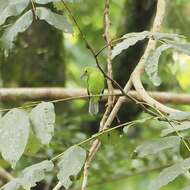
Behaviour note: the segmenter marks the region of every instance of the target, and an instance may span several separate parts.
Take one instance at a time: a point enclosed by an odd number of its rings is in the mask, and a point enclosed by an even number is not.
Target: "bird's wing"
[[[89,79],[87,77],[87,94],[90,96],[89,88]],[[89,96],[89,100],[90,98]]]
[[[100,101],[101,100],[104,93],[105,87],[105,83],[106,83],[104,79],[104,87],[101,93],[103,95],[100,97]]]

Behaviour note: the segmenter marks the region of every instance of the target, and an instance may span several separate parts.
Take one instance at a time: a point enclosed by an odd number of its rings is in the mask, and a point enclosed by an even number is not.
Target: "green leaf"
[[[53,103],[47,102],[43,102],[39,104],[34,108],[33,108],[30,114],[30,118],[33,125],[34,131],[37,137],[41,142],[44,145],[48,145],[51,140],[54,132],[55,116],[55,112]]]
[[[172,46],[172,48],[173,48],[179,51],[188,55],[190,55],[190,43],[184,43],[186,44],[176,41],[166,41],[165,39],[166,42]]]
[[[173,112],[169,114],[168,119],[180,121],[190,121],[190,112],[178,111],[180,112]]]
[[[165,33],[155,32],[153,33],[152,31],[151,35],[152,33],[152,37],[156,40],[168,40],[179,41],[180,38],[184,38],[184,36],[182,35],[170,33]]]
[[[190,167],[190,158],[186,159],[173,165],[172,166],[165,169],[161,172],[156,180],[152,182],[149,189],[152,190],[157,190],[166,185],[170,182],[172,181],[180,175],[185,173],[186,172],[187,172]]]
[[[13,168],[14,168],[17,162],[20,158],[24,152],[27,142],[29,134],[29,128],[30,126],[28,114],[24,111],[19,109],[12,109],[0,119],[0,151],[2,155],[3,158],[10,163]]]
[[[143,40],[151,33],[147,31],[143,31],[145,32],[134,33],[130,33],[126,34],[121,38],[123,41],[116,44],[113,49],[112,52],[112,59],[113,59],[118,55],[124,50],[128,49],[129,47],[134,45],[139,41]]]
[[[165,136],[169,134],[173,133],[177,131],[182,131],[190,129],[190,122],[189,121],[185,121],[183,122],[179,123],[181,124],[173,123],[174,128],[172,127],[168,124],[168,128],[162,130],[161,135],[161,136]]]
[[[20,187],[20,185],[17,181],[17,179],[15,179],[11,181],[6,184],[0,188],[0,190],[18,190]]]
[[[30,133],[27,145],[26,146],[24,153],[25,155],[32,156],[34,155],[39,151],[42,146],[41,142],[40,141],[34,134],[32,130],[33,129],[30,129]]]
[[[29,4],[29,0],[13,0],[15,1],[11,0],[0,0],[0,25],[4,24],[4,23],[8,17],[12,16],[16,16],[20,14],[28,5]]]
[[[19,183],[21,184],[23,188],[27,189],[31,189],[29,188],[36,186],[36,182],[38,182],[44,179],[45,177],[45,172],[48,172],[53,170],[54,166],[53,162],[48,160],[46,160],[39,163],[33,165],[24,169],[21,174],[18,178]]]
[[[170,137],[166,137],[158,139],[151,141],[146,142],[138,146],[135,150],[135,154],[136,156],[141,158],[146,156],[148,155],[155,154],[166,149],[171,148],[179,147],[180,143],[180,137],[176,136],[168,136]]]
[[[71,186],[72,182],[71,178],[76,177],[77,175],[81,170],[84,164],[86,157],[86,151],[82,148],[78,146],[74,146],[65,151],[65,152],[58,164],[59,170],[59,172],[57,176],[59,180],[65,188],[66,189],[67,189]]]
[[[8,56],[9,51],[13,46],[14,45],[13,43],[15,39],[18,34],[23,32],[28,29],[28,27],[32,24],[33,18],[33,16],[32,11],[29,11],[24,14],[12,25],[5,30],[0,40],[1,45],[4,50],[5,55]]]
[[[163,51],[168,50],[166,49],[171,48],[171,45],[167,45],[166,44],[162,45],[150,53],[145,63],[145,70],[147,74],[148,75],[150,80],[152,81],[155,86],[159,86],[161,84],[161,80],[158,75],[158,65],[159,59]]]
[[[44,179],[45,177],[45,173],[53,170],[54,166],[53,162],[48,160],[46,160],[39,163],[33,165],[24,169],[21,173],[18,178],[16,178],[9,182],[7,184],[0,188],[0,190],[15,190],[20,189],[21,185],[24,189],[28,190],[32,187],[36,186],[36,183]]]
[[[37,7],[36,10],[36,14],[40,20],[44,20],[49,24],[53,26],[58,29],[62,30],[64,32],[68,33],[72,33],[72,31],[73,31],[71,26],[68,22],[66,17],[64,15],[60,15],[55,13],[48,9],[43,7]]]

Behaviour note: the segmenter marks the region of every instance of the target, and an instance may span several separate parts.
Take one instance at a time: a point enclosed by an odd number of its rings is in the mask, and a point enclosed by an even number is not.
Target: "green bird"
[[[88,95],[97,95],[99,96],[94,96],[90,97],[89,104],[89,113],[92,115],[96,115],[99,111],[99,102],[101,98],[101,96],[100,96],[103,92],[105,84],[105,80],[104,76],[100,70],[98,68],[94,67],[92,67],[88,66],[83,69],[83,73],[81,77],[87,76],[87,89]]]

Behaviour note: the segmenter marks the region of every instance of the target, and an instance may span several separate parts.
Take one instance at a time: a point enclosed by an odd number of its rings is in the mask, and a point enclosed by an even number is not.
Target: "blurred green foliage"
[[[6,61],[1,55],[1,61],[0,65],[2,86],[6,87],[25,86],[64,86],[73,88],[78,87],[85,87],[85,82],[80,80],[81,68],[88,65],[95,65],[94,59],[86,48],[76,28],[74,27],[75,33],[71,35],[67,34],[62,34],[43,23],[34,26],[28,30],[26,34],[20,35],[17,41],[17,45],[10,57]],[[93,161],[90,169],[89,186],[89,190],[103,189],[106,190],[137,190],[141,189],[146,190],[151,180],[155,178],[160,170],[153,171],[148,171],[153,168],[158,168],[162,166],[170,164],[180,159],[180,155],[178,151],[168,151],[141,159],[131,159],[134,149],[140,144],[148,140],[158,138],[162,129],[167,126],[165,123],[156,121],[149,121],[142,124],[136,125],[130,128],[127,135],[118,130],[102,139],[103,144],[97,155]],[[104,104],[101,105],[101,113],[95,117],[88,116],[87,102],[83,100],[79,100],[66,103],[56,103],[56,125],[55,134],[52,141],[48,147],[43,147],[38,151],[39,143],[35,142],[33,151],[26,154],[19,163],[14,174],[15,174],[25,167],[35,162],[52,157],[64,151],[70,146],[83,140],[89,137],[98,130],[98,124],[104,110]],[[127,32],[143,30],[148,28],[152,20],[154,11],[152,2],[148,0],[143,1],[145,7],[138,7],[143,2],[127,0],[112,0],[110,8],[112,25],[111,34],[113,38]],[[173,92],[181,91],[190,93],[190,58],[175,52],[168,51],[161,57],[161,61],[159,67],[159,73],[162,79],[163,83],[158,89]],[[104,1],[83,1],[78,4],[69,4],[72,11],[87,39],[97,51],[103,47],[105,43],[102,36],[103,32],[103,19]],[[168,11],[162,31],[178,33],[186,36],[188,41],[190,34],[189,30],[190,22],[190,4],[189,0],[172,0],[168,5]],[[123,84],[143,51],[144,44],[140,44],[130,51],[130,59],[135,61],[130,63],[126,61],[127,57],[119,58],[114,62],[115,74],[118,81]],[[148,115],[139,112],[136,105],[130,105],[124,105],[125,112],[120,115],[122,123],[124,118],[128,120],[136,118],[143,118]],[[161,190],[178,190],[188,184],[189,177],[182,176]],[[139,18],[142,17],[139,10],[144,8],[150,15],[148,21],[139,26]],[[143,81],[148,90],[157,90],[145,75]],[[57,181],[54,172],[46,179],[53,187]],[[106,59],[106,51],[103,51],[100,58],[102,66],[105,67]],[[58,4],[54,7],[65,14],[66,10]],[[0,165],[7,168],[10,167],[0,159]],[[80,187],[81,181],[78,181],[72,189]],[[15,105],[8,103],[3,105],[4,107],[15,106]],[[179,107],[185,110],[189,109],[188,105]],[[133,15],[137,15],[136,19],[133,19]],[[89,144],[83,147],[88,148]],[[128,6],[128,11],[124,10]],[[148,170],[146,173],[141,171]],[[189,134],[183,134],[188,137]],[[35,152],[40,151],[36,154],[32,153]],[[128,23],[129,18],[131,23]]]

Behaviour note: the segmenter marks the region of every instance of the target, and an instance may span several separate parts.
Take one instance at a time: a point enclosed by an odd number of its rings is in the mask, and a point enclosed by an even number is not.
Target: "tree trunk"
[[[12,51],[7,59],[3,58],[3,59],[0,65],[2,74],[1,75],[4,87],[9,87],[18,86],[22,87],[53,86],[64,86],[65,76],[64,74],[65,70],[65,65],[63,59],[63,46],[62,33],[46,23],[38,20],[39,21],[34,21],[33,25],[23,34],[18,38],[16,46]]]

